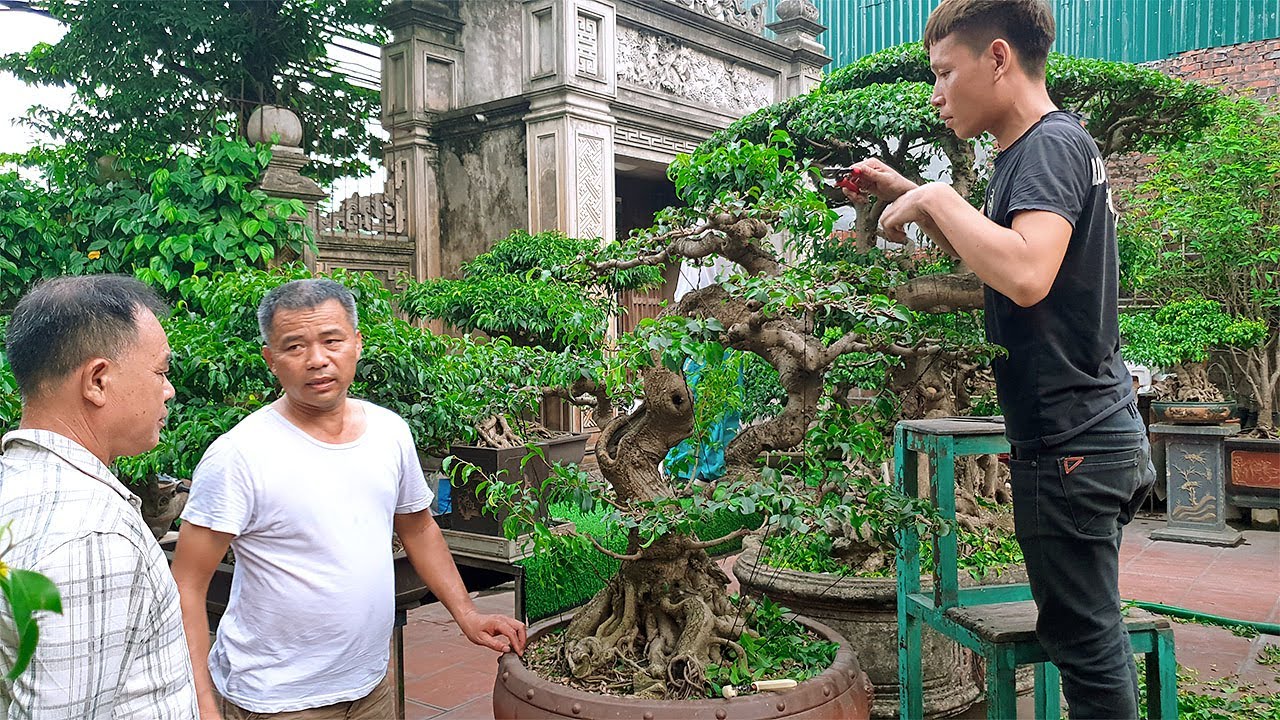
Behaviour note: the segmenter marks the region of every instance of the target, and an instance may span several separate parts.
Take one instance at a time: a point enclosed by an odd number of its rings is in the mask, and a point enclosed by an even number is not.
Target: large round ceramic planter
[[[876,691],[872,714],[873,718],[899,718],[897,591],[895,580],[836,576],[775,568],[758,562],[758,543],[749,538],[733,569],[744,593],[769,598],[775,602],[833,628],[850,642]],[[927,717],[945,717],[962,712],[982,696],[983,669],[976,666],[980,661],[973,654],[926,626],[922,638],[924,712]],[[1018,685],[1020,693],[1032,689],[1031,667],[1019,668]],[[1007,573],[996,582],[1026,582],[1023,571],[1012,575]],[[961,584],[976,584],[965,576]]]
[[[833,665],[821,674],[787,691],[758,693],[734,698],[679,701],[653,700],[588,693],[546,680],[526,668],[520,658],[511,652],[500,657],[493,695],[495,720],[541,720],[560,718],[603,720],[761,720],[768,718],[786,718],[790,720],[861,720],[869,717],[872,689],[849,643],[829,627],[799,616],[798,621],[822,637],[840,645]],[[530,642],[568,623],[570,618],[546,620],[530,629]]]

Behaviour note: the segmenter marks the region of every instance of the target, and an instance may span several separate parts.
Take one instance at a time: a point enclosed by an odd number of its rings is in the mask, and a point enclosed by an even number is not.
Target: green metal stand
[[[923,697],[921,644],[924,623],[986,659],[988,719],[1005,720],[1016,717],[1015,671],[1018,665],[1035,664],[1035,712],[1037,718],[1059,720],[1061,712],[1058,670],[1048,659],[1034,634],[1035,612],[1028,584],[1016,584],[959,588],[956,533],[930,537],[935,561],[932,594],[922,593],[918,534],[914,524],[898,530],[897,581],[900,705],[901,720],[918,720],[923,717]],[[955,462],[960,457],[1008,452],[1002,420],[996,418],[942,418],[899,422],[895,428],[895,487],[909,497],[919,497],[919,454],[924,453],[929,461],[929,496],[943,518],[955,521]],[[1149,715],[1150,720],[1177,718],[1176,675],[1172,631],[1166,619],[1143,613],[1125,619],[1134,651],[1146,655]]]

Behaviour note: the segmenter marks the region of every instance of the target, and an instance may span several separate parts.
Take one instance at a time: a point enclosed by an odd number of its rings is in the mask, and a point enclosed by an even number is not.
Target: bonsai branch
[[[751,534],[754,530],[747,528],[741,528],[717,539],[706,541],[694,541],[689,545],[693,549],[709,549]]]

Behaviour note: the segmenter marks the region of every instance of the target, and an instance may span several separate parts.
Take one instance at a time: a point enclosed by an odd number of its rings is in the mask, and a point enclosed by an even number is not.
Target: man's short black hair
[[[358,313],[354,296],[348,288],[332,280],[320,278],[290,281],[273,289],[266,294],[260,303],[257,315],[261,337],[265,345],[269,344],[275,316],[279,309],[295,310],[315,308],[331,300],[337,301],[343,309],[353,329],[358,329]]]
[[[39,395],[51,382],[61,379],[90,359],[97,357],[116,359],[138,335],[137,314],[144,309],[162,318],[167,312],[166,305],[151,288],[131,277],[118,275],[59,276],[39,283],[22,298],[13,311],[5,336],[5,352],[22,396],[26,400]]]
[[[923,42],[926,50],[947,36],[954,36],[976,53],[983,52],[996,38],[1003,38],[1015,51],[1024,72],[1031,77],[1043,77],[1048,54],[1055,39],[1056,29],[1052,10],[1046,0],[943,0],[932,12],[927,20]]]

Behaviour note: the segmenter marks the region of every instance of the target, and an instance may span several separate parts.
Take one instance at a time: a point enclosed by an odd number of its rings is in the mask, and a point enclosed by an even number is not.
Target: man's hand
[[[914,223],[941,249],[952,257],[959,257],[945,236],[939,229],[930,212],[931,206],[939,192],[949,191],[951,187],[938,183],[930,183],[915,188],[903,194],[886,208],[880,219],[881,226],[885,237],[894,242],[905,243],[907,239],[905,228],[907,224]]]
[[[850,175],[857,188],[853,190],[843,184],[841,188],[847,198],[855,202],[866,203],[870,194],[888,202],[894,202],[904,194],[917,187],[916,183],[907,179],[879,159],[871,158],[853,165]]]
[[[456,618],[457,623],[469,640],[474,643],[501,652],[515,652],[522,655],[526,641],[526,625],[506,616],[482,614],[473,611]]]

